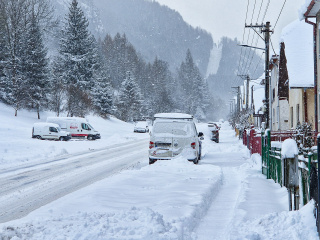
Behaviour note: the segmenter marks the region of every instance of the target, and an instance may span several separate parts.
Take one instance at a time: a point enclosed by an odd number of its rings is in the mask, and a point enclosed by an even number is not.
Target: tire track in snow
[[[124,144],[119,148],[115,148],[110,152],[109,150],[101,151],[90,154],[79,155],[76,157],[72,157],[61,162],[50,163],[38,166],[34,169],[28,168],[28,170],[23,172],[19,175],[13,172],[8,176],[1,178],[0,181],[3,187],[0,192],[0,223],[6,222],[12,220],[25,216],[30,212],[42,206],[67,194],[91,184],[102,179],[113,175],[125,169],[131,168],[138,164],[141,159],[147,163],[147,151],[143,151],[146,147],[147,141],[141,142],[128,146]]]

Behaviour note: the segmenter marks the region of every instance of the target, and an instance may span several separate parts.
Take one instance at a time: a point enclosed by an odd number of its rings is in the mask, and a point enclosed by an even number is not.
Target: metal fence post
[[[320,135],[318,135],[317,138],[317,166],[318,172],[317,170],[318,193],[318,197],[317,201],[318,199],[317,206],[317,220],[318,234],[320,231],[320,226],[319,215],[320,209],[319,205],[320,199],[319,200],[320,196],[320,180],[319,176],[320,172],[319,164],[320,158]]]
[[[271,136],[270,136],[271,134],[269,129],[267,132],[267,137],[266,152],[267,168],[267,179],[270,179],[271,178],[270,173],[271,175],[270,170],[270,154],[271,140]]]
[[[308,154],[308,198],[310,201],[310,188],[311,178],[310,180],[311,176],[311,159],[313,158],[313,154],[314,153],[310,152]]]

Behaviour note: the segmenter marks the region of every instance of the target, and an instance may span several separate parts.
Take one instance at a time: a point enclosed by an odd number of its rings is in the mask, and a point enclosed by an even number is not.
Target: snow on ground
[[[147,240],[170,239],[214,239],[239,240],[318,239],[313,214],[313,206],[311,202],[299,211],[290,212],[286,210],[287,203],[286,190],[261,174],[261,158],[257,155],[249,156],[247,150],[235,136],[228,123],[223,123],[220,133],[220,144],[209,141],[209,132],[206,124],[199,124],[197,128],[205,134],[203,145],[203,158],[198,165],[188,162],[181,156],[169,161],[159,161],[154,164],[137,169],[127,170],[72,193],[34,211],[24,218],[0,224],[0,239],[23,240],[57,239],[61,240],[74,239],[143,239]],[[0,104],[0,109],[3,113],[0,132],[8,136],[12,130],[15,134],[13,139],[8,139],[9,144],[2,140],[1,145],[1,161],[6,167],[22,164],[26,161],[38,161],[42,158],[52,157],[63,152],[87,151],[91,148],[103,147],[114,142],[123,142],[148,135],[132,133],[133,126],[114,119],[108,121],[91,116],[90,121],[102,134],[102,139],[97,141],[81,141],[59,142],[31,139],[31,127],[35,119],[27,112],[21,113],[18,118],[11,117],[9,109]],[[215,235],[220,227],[228,230],[219,232],[223,235]],[[227,225],[219,226],[219,220]]]
[[[32,127],[35,122],[45,122],[47,117],[56,116],[51,112],[47,112],[41,113],[41,119],[38,121],[36,112],[30,112],[23,110],[19,110],[17,118],[14,115],[14,109],[5,105],[0,103],[1,118],[0,119],[0,131],[1,135],[0,144],[0,169],[3,169],[7,167],[13,167],[14,165],[29,164],[33,162],[43,161],[43,159],[55,158],[67,154],[71,154],[79,152],[89,152],[94,149],[100,149],[112,144],[120,143],[143,138],[148,138],[149,134],[141,134],[133,133],[133,124],[126,123],[111,117],[109,121],[96,116],[88,116],[87,119],[92,126],[101,133],[101,139],[93,141],[83,140],[71,140],[66,142],[42,140],[32,138]]]

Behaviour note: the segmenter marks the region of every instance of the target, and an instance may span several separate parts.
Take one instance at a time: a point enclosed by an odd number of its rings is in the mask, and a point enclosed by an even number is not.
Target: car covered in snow
[[[201,158],[201,139],[198,139],[204,137],[202,132],[197,132],[196,126],[192,115],[179,113],[162,113],[154,115],[154,119],[153,128],[150,134],[149,153],[149,164],[153,164],[156,160],[169,160],[183,153],[189,161],[193,161],[196,165]]]
[[[145,121],[140,121],[136,122],[136,123],[134,127],[134,132],[143,133],[149,132],[149,130],[148,123]]]
[[[61,140],[68,141],[70,138],[71,140],[71,135],[69,132],[63,131],[60,129],[59,125],[52,123],[43,122],[41,123],[34,123],[32,130],[32,138],[42,139],[55,140]]]
[[[216,123],[211,122],[207,124],[209,125],[208,126],[210,133],[210,138],[211,140],[217,142],[215,143],[219,143],[219,134],[220,126]]]

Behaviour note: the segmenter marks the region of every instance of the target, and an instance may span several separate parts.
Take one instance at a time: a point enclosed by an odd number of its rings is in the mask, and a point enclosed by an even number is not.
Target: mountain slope
[[[126,34],[128,40],[142,55],[146,61],[152,62],[157,57],[169,63],[171,70],[175,70],[185,58],[187,50],[190,49],[195,62],[204,76],[206,72],[213,43],[211,35],[205,31],[198,28],[193,28],[185,22],[179,13],[165,6],[161,6],[159,3],[142,0],[79,0],[80,5],[90,22],[90,29],[97,38],[104,38],[107,33],[113,36],[117,33]],[[69,1],[58,0],[53,3],[62,19],[67,10]]]

